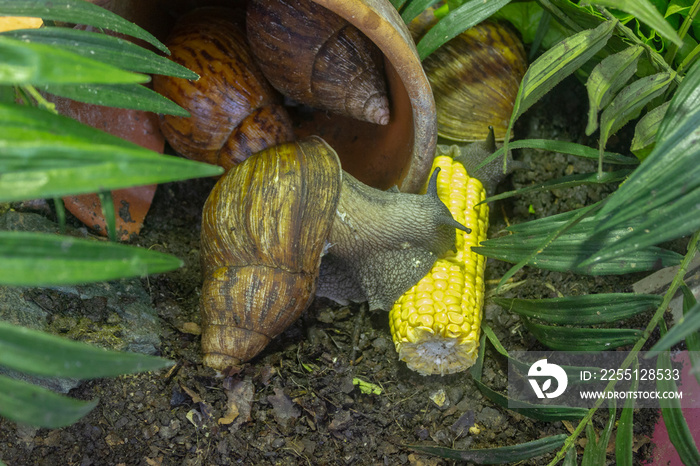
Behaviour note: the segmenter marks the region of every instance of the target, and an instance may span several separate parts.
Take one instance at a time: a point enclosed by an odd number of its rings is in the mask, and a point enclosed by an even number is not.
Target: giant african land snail
[[[446,206],[438,199],[433,176],[427,195],[380,191],[362,184],[343,171],[334,150],[321,139],[313,137],[296,143],[283,144],[256,154],[230,170],[216,185],[205,204],[202,227],[202,267],[205,278],[202,293],[204,364],[220,369],[246,361],[260,352],[270,340],[289,326],[309,305],[318,286],[319,293],[337,300],[369,301],[371,307],[388,309],[397,298],[428,271],[438,256],[454,246],[456,228],[465,229],[454,220]]]

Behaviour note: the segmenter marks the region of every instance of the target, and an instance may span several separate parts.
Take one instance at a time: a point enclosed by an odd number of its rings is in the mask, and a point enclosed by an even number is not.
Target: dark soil
[[[476,387],[469,372],[447,376],[424,377],[407,369],[397,358],[390,335],[386,312],[361,312],[359,306],[340,307],[320,299],[260,355],[237,372],[222,377],[201,365],[200,342],[194,323],[200,323],[198,304],[201,281],[199,262],[199,229],[202,206],[213,180],[194,180],[160,186],[141,236],[134,243],[173,254],[186,261],[180,270],[142,280],[163,325],[159,354],[178,363],[172,370],[86,382],[69,394],[77,399],[101,399],[96,409],[72,427],[54,430],[28,428],[0,419],[0,458],[9,465],[65,465],[284,464],[405,464],[428,465],[453,464],[453,460],[446,460],[415,452],[409,445],[421,444],[461,449],[505,446],[572,431],[576,422],[537,422],[489,402]],[[546,137],[596,145],[583,135],[587,106],[581,84],[570,78],[524,117],[518,126],[518,138]],[[504,226],[577,208],[606,196],[614,187],[584,187],[526,195],[493,205],[490,236],[500,235]],[[593,278],[526,268],[515,276],[505,296],[548,297],[628,290],[638,276]],[[596,164],[567,156],[531,150],[514,154],[528,167],[515,172],[501,189],[515,188],[566,174],[594,171]],[[543,349],[513,315],[486,300],[485,319],[508,350]],[[648,457],[650,447],[646,441],[655,420],[651,410],[641,410],[636,420],[637,462]],[[498,390],[506,388],[507,366],[488,350],[482,381]],[[487,266],[490,293],[510,265],[490,260]],[[382,392],[365,395],[353,382],[354,378],[377,385]],[[547,464],[552,453],[520,464]],[[594,421],[600,430],[607,413]],[[579,453],[585,440],[579,439]]]

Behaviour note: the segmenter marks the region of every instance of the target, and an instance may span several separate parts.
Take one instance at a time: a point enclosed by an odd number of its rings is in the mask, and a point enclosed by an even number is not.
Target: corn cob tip
[[[460,372],[473,365],[478,355],[478,340],[471,340],[465,341],[461,338],[444,338],[427,329],[417,329],[416,342],[396,342],[395,345],[400,359],[406,363],[408,368],[424,375],[445,375]]]

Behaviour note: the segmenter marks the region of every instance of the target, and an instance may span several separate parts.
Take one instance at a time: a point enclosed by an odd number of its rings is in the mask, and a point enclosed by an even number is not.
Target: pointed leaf
[[[23,286],[43,286],[95,282],[127,277],[141,277],[149,274],[160,273],[176,269],[182,265],[182,261],[173,256],[147,249],[114,243],[103,242],[49,234],[22,232],[1,231],[0,236],[0,284]]]
[[[410,0],[404,9],[401,13],[401,17],[405,24],[408,24],[419,15],[428,8],[437,2],[439,0]]]
[[[666,21],[662,15],[649,0],[591,0],[587,3],[613,8],[630,14],[637,19],[645,23],[654,30],[667,39],[679,46],[683,46],[683,42],[673,27]]]
[[[90,412],[97,404],[98,400],[83,401],[60,395],[40,387],[2,375],[0,375],[0,416],[4,417],[18,423],[54,429],[67,426],[73,424]]]
[[[62,27],[46,27],[38,29],[28,29],[8,31],[0,35],[27,42],[44,44],[68,50],[76,54],[118,67],[125,70],[149,74],[159,74],[188,79],[197,79],[198,75],[181,65],[169,59],[126,40],[105,34]]]
[[[663,93],[674,78],[674,74],[663,72],[657,74],[639,79],[623,89],[603,111],[600,120],[600,141],[601,153],[607,142],[608,138],[614,134],[631,120],[637,117],[644,106],[653,99]]]
[[[523,299],[494,297],[493,301],[502,307],[517,314],[542,320],[548,323],[557,324],[587,325],[614,322],[628,318],[659,306],[662,300],[661,296],[629,293],[603,293],[559,298],[541,299]]]
[[[77,85],[50,85],[40,86],[40,90],[56,95],[85,103],[121,108],[140,110],[186,117],[190,116],[189,112],[162,95],[146,87],[136,84],[81,84]]]
[[[645,114],[639,121],[635,127],[635,132],[630,149],[640,161],[644,161],[653,149],[655,143],[657,132],[671,102],[665,102]]]
[[[627,48],[621,52],[606,57],[595,67],[589,76],[586,84],[589,100],[589,118],[585,134],[590,135],[598,128],[598,112],[612,101],[613,96],[623,87],[636,71],[639,58],[643,50],[640,45]]]
[[[613,32],[616,22],[608,21],[593,29],[581,31],[563,40],[544,53],[532,63],[526,72],[519,89],[505,140],[508,141],[510,131],[518,117],[543,96],[597,53],[600,49],[604,47]]]
[[[660,397],[659,401],[662,417],[667,429],[670,441],[674,446],[683,463],[687,465],[694,464],[700,464],[700,454],[684,416],[679,399],[670,397],[668,398]],[[657,379],[656,387],[658,392],[662,393],[677,392],[678,388],[675,382],[672,378],[665,379],[662,377]],[[668,371],[672,370],[672,366],[669,351],[664,351],[659,354],[657,361],[657,369],[664,371]],[[662,323],[662,338],[663,336],[663,320]]]
[[[136,25],[105,9],[81,0],[34,0],[30,2],[13,0],[0,0],[0,15],[11,16],[23,16],[38,17],[42,19],[89,25],[108,29],[141,39],[149,43],[165,53],[169,53],[168,48],[151,34]]]
[[[636,329],[600,328],[565,327],[537,324],[525,317],[525,325],[538,341],[552,349],[562,351],[600,351],[613,349],[623,346],[634,344],[642,334],[642,331]]]
[[[602,184],[618,182],[623,180],[633,171],[628,169],[624,169],[613,172],[604,172],[601,177],[596,173],[587,173],[565,176],[558,178],[549,180],[522,188],[516,190],[508,191],[490,197],[485,200],[487,202],[508,198],[517,195],[522,195],[530,192],[549,191],[556,189],[564,189],[577,186]]]
[[[509,0],[490,0],[486,2],[482,0],[471,0],[466,2],[458,8],[452,11],[427,32],[417,45],[417,50],[421,61],[423,60],[441,46],[464,31],[486,19],[511,1]]]
[[[634,413],[635,397],[626,397],[617,428],[615,444],[615,463],[619,466],[632,466],[633,462],[633,443]],[[637,392],[639,383],[639,378],[633,378],[632,383],[629,389],[631,393]],[[635,357],[633,369],[634,373],[638,373],[639,367],[639,362]]]
[[[139,185],[150,184],[221,174],[222,168],[180,158],[161,155],[63,116],[53,114],[42,109],[12,104],[0,106],[0,202],[95,192]]]
[[[77,54],[60,48],[42,44],[28,43],[7,37],[0,36],[0,55],[3,59],[0,63],[0,84],[13,85],[67,84],[88,83],[137,83],[149,81],[149,76],[125,71],[118,68]]]
[[[435,455],[443,458],[466,461],[476,464],[494,464],[515,463],[540,456],[561,447],[567,438],[567,434],[559,434],[559,435],[541,438],[536,440],[516,445],[493,448],[462,450],[456,450],[443,447],[416,445],[407,445],[408,447],[418,451]]]
[[[680,197],[695,196],[700,200],[700,192],[692,194],[700,185],[700,164],[696,163],[700,155],[700,146],[696,143],[700,135],[700,61],[689,70],[672,99],[658,132],[655,148],[646,160],[614,194],[609,197],[605,205],[597,215],[602,220],[598,228],[603,229],[626,222],[631,218],[663,205],[672,204]],[[687,230],[692,231],[697,228]]]
[[[684,340],[689,336],[697,333],[700,329],[700,303],[696,303],[693,307],[688,310],[683,316],[647,353],[645,357],[648,358],[656,355],[660,352],[669,349],[676,344]]]
[[[21,372],[44,376],[65,377],[83,379],[116,376],[126,374],[156,370],[172,366],[173,362],[166,359],[143,354],[105,350],[94,346],[0,321],[0,365]]]

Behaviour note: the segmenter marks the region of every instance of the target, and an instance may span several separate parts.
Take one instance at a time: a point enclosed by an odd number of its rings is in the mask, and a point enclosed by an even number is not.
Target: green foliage
[[[39,30],[0,33],[0,202],[49,197],[55,199],[59,218],[64,217],[60,196],[92,192],[220,174],[220,168],[159,154],[59,115],[39,91],[69,97],[79,101],[181,115],[188,114],[183,109],[139,84],[151,79],[145,73],[157,73],[193,79],[197,75],[162,56],[124,40],[99,33],[52,27]],[[0,232],[0,284],[33,286],[84,283],[159,273],[179,268],[183,263],[174,256],[136,247],[56,235],[20,232]],[[172,365],[170,361],[145,355],[113,352],[0,322],[0,366],[28,373],[85,379],[160,369]],[[52,428],[69,425],[88,413],[98,402],[75,400],[24,382],[0,376],[0,415],[18,422]],[[61,0],[24,2],[0,0],[0,15],[37,16],[46,19],[87,25],[113,30],[145,41],[167,54],[165,46],[144,30],[112,13],[82,0]],[[114,223],[113,210],[108,222]]]
[[[482,243],[476,250],[481,254],[516,264],[501,278],[501,286],[523,266],[590,275],[626,274],[680,263],[680,268],[664,297],[620,293],[547,299],[494,299],[498,304],[522,317],[526,327],[540,342],[555,349],[599,350],[619,346],[632,346],[631,354],[620,368],[630,367],[654,329],[663,324],[662,316],[676,290],[680,287],[690,259],[696,254],[700,225],[700,154],[697,143],[700,133],[700,44],[700,0],[589,0],[537,0],[508,3],[491,16],[509,22],[521,32],[524,42],[533,45],[529,55],[534,58],[520,85],[504,146],[489,158],[503,157],[508,150],[530,147],[599,160],[597,173],[574,174],[489,198],[489,202],[538,190],[566,189],[581,184],[615,182],[621,186],[604,201],[567,213],[507,227],[505,233]],[[598,132],[598,150],[565,141],[509,139],[515,121],[568,75],[578,76],[588,91],[589,107],[586,134]],[[586,413],[550,464],[566,459],[565,464],[576,464],[575,441],[586,430],[589,439],[582,464],[600,464],[605,461],[607,442],[614,426],[615,416],[612,411],[598,441],[590,420],[602,401]],[[700,350],[700,309],[687,289],[683,318],[654,347],[650,355],[663,354],[673,345],[685,343],[690,350]],[[665,405],[663,417],[681,457],[688,465],[700,462],[699,455],[679,408]],[[625,157],[604,151],[611,136],[630,123],[636,129],[628,150],[641,162],[638,166],[614,171],[604,170],[604,164],[625,163]],[[616,458],[619,464],[632,464],[633,403],[627,400],[617,426]],[[502,356],[508,357],[506,351],[485,326],[480,357],[472,372],[475,382],[486,398],[504,407],[508,399],[483,384],[480,377],[484,345],[488,339]],[[685,258],[658,247],[661,242],[691,236]],[[624,321],[651,310],[646,329],[630,328]],[[690,357],[696,374],[700,373],[700,360]],[[446,9],[452,13],[460,4],[448,1]],[[669,365],[662,357],[658,364]],[[473,23],[464,21],[465,29]]]

